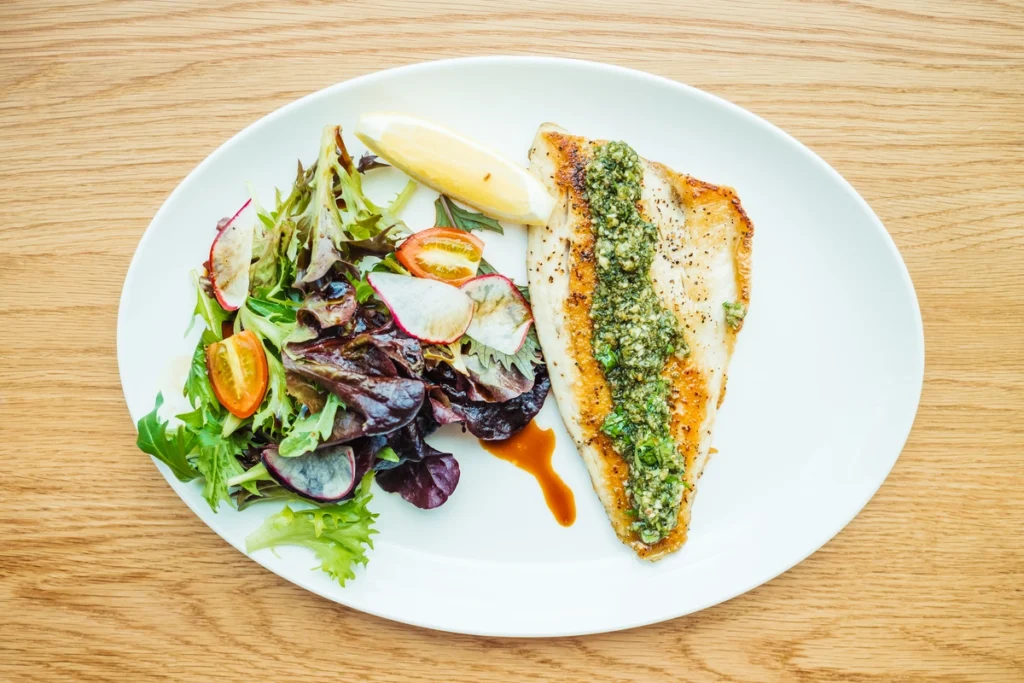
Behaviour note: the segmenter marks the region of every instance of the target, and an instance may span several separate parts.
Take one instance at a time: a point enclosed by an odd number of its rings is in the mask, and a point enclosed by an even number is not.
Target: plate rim
[[[412,618],[390,610],[374,608],[372,604],[356,606],[342,596],[328,593],[313,581],[314,572],[298,575],[288,575],[274,567],[260,555],[249,555],[241,542],[237,543],[208,522],[198,501],[191,501],[179,491],[174,476],[153,457],[152,462],[181,500],[206,526],[246,557],[287,581],[330,601],[373,616],[428,629],[461,634],[495,637],[538,638],[587,635],[620,631],[673,620],[731,600],[773,580],[802,562],[840,534],[864,508],[888,478],[903,452],[917,418],[923,389],[926,352],[923,321],[916,289],[901,253],[879,217],[852,184],[812,149],[782,129],[747,109],[716,95],[670,78],[623,66],[582,59],[547,56],[487,55],[421,61],[369,72],[333,84],[295,99],[253,121],[216,147],[177,184],[152,217],[137,244],[125,274],[119,299],[116,327],[116,350],[119,380],[127,408],[127,394],[125,390],[125,352],[121,340],[126,321],[125,299],[146,242],[153,237],[152,227],[174,203],[176,199],[217,156],[239,138],[247,135],[315,99],[328,96],[331,92],[389,75],[404,74],[446,66],[502,64],[543,66],[571,65],[637,79],[655,85],[676,89],[737,114],[748,124],[778,136],[803,151],[816,166],[853,196],[899,266],[899,274],[913,306],[914,348],[918,361],[913,373],[915,398],[909,420],[899,441],[899,449],[886,471],[844,522],[834,531],[808,545],[810,550],[779,570],[771,568],[756,579],[727,594],[696,602],[694,607],[650,611],[648,616],[610,626],[605,623],[575,628],[539,628],[517,631],[488,628],[473,628]]]

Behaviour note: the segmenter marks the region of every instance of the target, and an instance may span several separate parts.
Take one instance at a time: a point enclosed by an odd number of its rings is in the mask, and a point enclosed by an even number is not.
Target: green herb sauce
[[[724,302],[723,307],[725,311],[727,325],[734,330],[739,329],[746,314],[746,308],[740,300],[735,302]]]
[[[630,467],[627,488],[636,518],[633,528],[644,543],[656,543],[676,526],[683,489],[684,459],[670,434],[669,384],[660,376],[670,355],[689,353],[673,315],[660,304],[649,275],[657,240],[657,227],[644,219],[636,206],[641,197],[642,167],[635,151],[623,142],[610,142],[598,148],[586,171],[586,189],[596,241],[597,285],[590,313],[594,327],[592,342],[595,357],[601,365],[611,388],[613,408],[601,428]]]

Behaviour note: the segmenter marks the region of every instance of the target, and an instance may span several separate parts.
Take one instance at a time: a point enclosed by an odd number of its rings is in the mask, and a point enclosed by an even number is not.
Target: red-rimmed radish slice
[[[322,503],[331,503],[341,501],[350,494],[356,484],[355,477],[356,469],[353,448],[347,445],[324,446],[296,457],[287,458],[279,455],[277,447],[266,448],[262,453],[262,460],[272,478],[284,487],[305,498]]]
[[[255,210],[250,199],[221,227],[211,246],[209,262],[209,276],[216,299],[226,311],[236,311],[247,299],[249,284],[249,276],[255,220]]]
[[[474,314],[474,304],[471,298],[458,288],[440,281],[382,272],[374,272],[367,276],[368,282],[389,309],[397,325],[410,336],[430,343],[447,344],[460,339],[470,325]]]
[[[530,307],[512,281],[500,274],[494,273],[477,277],[463,284],[461,288],[476,304],[473,319],[465,333],[475,340],[505,354],[512,355],[518,352],[525,340],[533,319]]]

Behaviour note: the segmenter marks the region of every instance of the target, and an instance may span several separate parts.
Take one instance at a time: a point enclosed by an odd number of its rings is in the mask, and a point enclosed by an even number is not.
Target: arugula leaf
[[[286,323],[295,322],[297,309],[301,307],[301,303],[290,299],[280,300],[265,299],[250,296],[246,301],[246,305],[255,313],[275,323]]]
[[[370,486],[373,474],[369,473],[364,477],[352,499],[341,503],[300,510],[285,506],[281,512],[267,518],[261,526],[246,538],[247,553],[283,545],[303,546],[312,550],[321,562],[319,567],[342,585],[347,581],[355,578],[354,565],[367,565],[366,548],[373,548],[371,536],[377,533],[373,526],[377,515],[368,511],[367,504],[371,499]]]
[[[250,436],[246,434],[234,434],[224,438],[221,433],[221,425],[208,421],[196,435],[199,447],[199,453],[196,463],[196,467],[206,480],[202,493],[213,511],[217,512],[220,501],[230,500],[227,481],[231,478],[243,474],[245,470],[236,458],[249,444]]]
[[[441,194],[435,202],[435,225],[439,227],[452,227],[469,232],[476,230],[488,230],[503,234],[503,229],[498,221],[483,214],[459,207],[447,195]]]
[[[168,466],[179,480],[185,482],[197,478],[199,474],[190,462],[189,457],[196,447],[197,439],[184,425],[180,425],[173,431],[168,431],[168,423],[159,419],[158,412],[163,402],[162,392],[157,396],[154,410],[139,420],[137,445],[140,450],[156,458]]]
[[[538,340],[534,329],[531,329],[518,352],[513,355],[505,354],[481,343],[468,336],[463,336],[463,342],[469,342],[469,347],[463,353],[475,355],[484,370],[489,369],[493,363],[497,362],[507,370],[518,369],[523,376],[531,380],[535,378],[534,365],[542,363],[543,361]]]
[[[197,295],[197,301],[192,320],[186,330],[185,335],[189,334],[194,324],[196,315],[200,316],[206,324],[208,330],[219,340],[223,339],[222,330],[222,323],[228,320],[230,314],[222,308],[214,298],[207,296],[202,286],[198,272],[194,270],[191,273]]]
[[[329,437],[333,428],[336,414],[338,408],[343,408],[341,401],[333,394],[329,394],[323,409],[318,413],[312,414],[298,420],[291,431],[281,442],[279,446],[279,454],[283,457],[295,457],[314,450],[321,441]]]
[[[194,431],[201,430],[206,418],[204,409],[198,408],[189,412],[176,415],[176,418],[182,422],[187,427]]]

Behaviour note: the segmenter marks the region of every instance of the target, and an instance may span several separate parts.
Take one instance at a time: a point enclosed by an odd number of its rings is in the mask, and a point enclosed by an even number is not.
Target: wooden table
[[[1024,680],[1024,82],[1024,4],[1019,0],[845,0],[708,5],[692,1],[572,3],[569,11],[535,0],[486,3],[392,0],[368,3],[5,1],[0,7],[0,438],[7,466],[0,480],[0,680],[281,680],[480,681],[535,680],[583,681],[656,680],[805,681]],[[246,561],[186,509],[134,444],[135,432],[120,392],[115,356],[115,314],[128,260],[153,214],[184,175],[232,133],[298,96],[363,73],[421,60],[487,53],[570,55],[635,67],[702,87],[768,118],[816,150],[863,194],[894,236],[916,284],[926,327],[927,369],[921,408],[908,444],[887,482],[862,513],[826,547],[781,577],[729,603],[657,626],[599,636],[532,641],[454,636],[386,622],[323,600]]]

